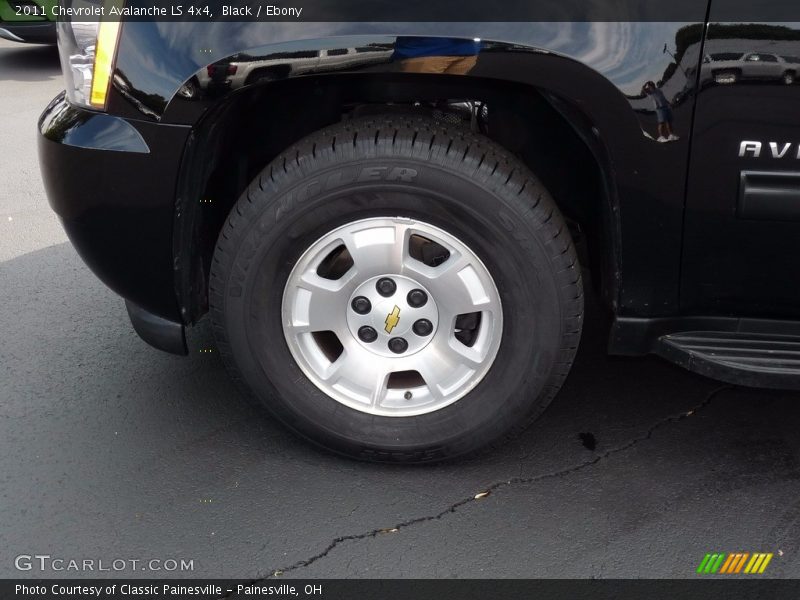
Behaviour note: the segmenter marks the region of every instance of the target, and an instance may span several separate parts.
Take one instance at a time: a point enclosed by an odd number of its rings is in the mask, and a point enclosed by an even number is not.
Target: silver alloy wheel
[[[432,225],[408,218],[369,218],[344,225],[315,241],[296,263],[287,281],[282,300],[282,327],[291,354],[306,376],[324,393],[348,407],[371,414],[385,416],[411,416],[434,412],[462,398],[486,376],[497,354],[502,336],[503,318],[500,297],[491,275],[480,259],[456,237]]]

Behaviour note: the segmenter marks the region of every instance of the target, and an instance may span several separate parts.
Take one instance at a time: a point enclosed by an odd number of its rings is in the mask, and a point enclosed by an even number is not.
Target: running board
[[[772,333],[752,333],[737,331],[722,332],[706,331],[691,331],[661,335],[654,344],[653,352],[689,370],[708,377],[743,386],[782,389],[800,389],[800,335],[787,335]]]

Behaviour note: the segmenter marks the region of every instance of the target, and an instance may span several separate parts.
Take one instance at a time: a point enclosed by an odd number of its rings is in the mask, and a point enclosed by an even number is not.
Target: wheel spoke
[[[338,358],[338,359],[325,368],[323,372],[320,373],[320,377],[325,381],[334,384],[340,380],[343,372],[347,370],[347,367],[351,362],[345,350]]]
[[[329,280],[321,277],[313,271],[308,271],[302,276],[295,290],[290,325],[297,333],[308,332],[333,331],[338,334],[343,334],[345,330],[344,312],[353,276],[349,272],[339,280]]]
[[[352,390],[361,398],[363,403],[373,408],[378,408],[386,395],[388,380],[390,374],[384,361],[376,358],[356,342],[351,336],[343,340],[344,351],[340,357],[332,364],[326,374],[326,380],[329,384]]]
[[[441,339],[434,342],[424,350],[419,371],[430,391],[434,397],[441,398],[448,394],[453,388],[468,378],[477,370],[481,368],[483,361],[481,356],[456,340],[447,336],[445,332],[441,332]]]
[[[407,268],[413,271],[416,276],[421,278],[435,295],[444,315],[451,318],[461,314],[483,311],[495,312],[500,304],[492,299],[493,284],[484,273],[486,269],[476,260],[462,255],[452,256],[438,267],[429,267],[412,259],[406,261]]]
[[[461,364],[472,370],[478,369],[482,365],[484,358],[478,350],[474,348],[465,345],[453,336],[448,340],[447,349],[447,353],[453,364]]]
[[[366,227],[349,233],[343,236],[343,241],[354,263],[354,268],[358,276],[362,280],[384,273],[399,272],[402,265],[405,233],[405,227],[401,222],[395,225]]]
[[[441,402],[446,399],[446,390],[441,388],[437,376],[439,374],[437,369],[435,369],[428,367],[430,368],[421,368],[420,373],[430,394],[434,401]]]
[[[386,396],[388,389],[388,383],[389,373],[384,371],[377,371],[373,380],[373,388],[371,398],[371,407],[374,409],[378,409]]]

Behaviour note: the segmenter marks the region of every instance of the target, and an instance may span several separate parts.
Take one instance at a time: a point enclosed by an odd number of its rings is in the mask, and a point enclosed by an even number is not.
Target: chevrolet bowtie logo
[[[385,322],[385,331],[390,334],[397,325],[400,319],[400,309],[396,304],[392,311],[387,316]]]

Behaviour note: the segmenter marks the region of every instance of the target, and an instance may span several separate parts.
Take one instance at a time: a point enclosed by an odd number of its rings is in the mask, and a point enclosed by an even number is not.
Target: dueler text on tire
[[[422,462],[458,456],[502,440],[524,428],[547,407],[568,372],[579,341],[583,308],[580,271],[569,232],[553,201],[533,173],[484,136],[425,117],[383,116],[350,121],[315,133],[286,151],[263,170],[237,202],[220,234],[213,261],[210,284],[211,313],[218,346],[230,371],[260,403],[294,431],[331,450],[357,458],[393,462]]]

